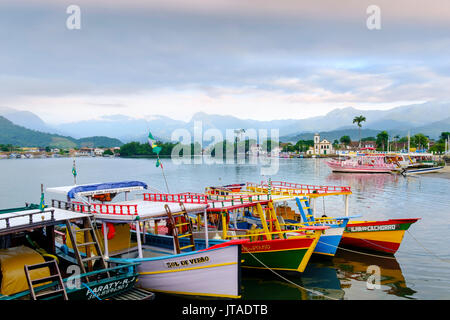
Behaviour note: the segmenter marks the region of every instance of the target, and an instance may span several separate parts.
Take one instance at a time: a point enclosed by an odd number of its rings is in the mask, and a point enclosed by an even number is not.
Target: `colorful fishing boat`
[[[270,193],[275,204],[278,217],[283,221],[281,225],[288,229],[293,229],[304,226],[328,226],[321,236],[314,250],[314,254],[319,254],[331,256],[335,255],[340,241],[350,217],[348,217],[348,197],[351,193],[351,187],[309,185],[278,181],[265,182],[257,184],[249,182],[240,185],[241,187],[240,191],[236,191],[236,184],[233,189],[228,186],[207,188],[207,192],[213,194],[217,193],[228,194],[257,194],[266,195]],[[346,199],[345,217],[318,217],[315,210],[317,197],[344,195]],[[294,201],[300,211],[298,213],[288,206],[289,201]]]
[[[147,189],[147,184],[137,181],[118,182],[51,188],[46,190],[63,194],[68,197],[69,202],[59,201],[59,206],[71,206],[78,210],[88,210],[102,226],[104,252],[110,261],[118,263],[138,263],[139,282],[138,286],[147,290],[171,294],[197,296],[228,298],[240,298],[240,286],[241,244],[246,241],[235,241],[216,246],[199,249],[193,238],[188,214],[203,214],[206,210],[207,204],[197,199],[193,201],[151,201],[146,194],[133,194],[132,192]],[[155,236],[148,233],[150,222],[157,226],[160,220],[167,221],[166,226],[170,234],[163,236]],[[119,194],[124,195],[125,200],[112,203],[98,202],[94,199],[105,199],[120,198]],[[185,245],[180,245],[181,239],[190,241]],[[135,199],[128,199],[133,195]]]
[[[276,218],[272,200],[266,196],[262,197],[247,197],[219,196],[212,198],[203,194],[186,193],[177,195],[153,194],[144,194],[151,201],[155,202],[162,201],[186,202],[195,201],[204,201],[208,206],[207,210],[208,219],[203,221],[199,216],[193,218],[196,231],[193,232],[196,242],[204,242],[205,247],[224,244],[242,239],[247,240],[242,245],[243,268],[267,269],[287,271],[303,272],[307,265],[321,235],[329,227],[323,226],[306,226],[295,231],[287,230],[282,230]],[[261,228],[256,227],[249,230],[245,229],[233,228],[229,226],[230,220],[239,212],[249,211],[258,216],[261,223]]]
[[[85,225],[91,225],[91,215],[52,207],[40,209],[38,205],[28,205],[24,207],[0,210],[0,264],[1,268],[0,285],[0,300],[52,300],[56,299],[71,300],[95,300],[110,299],[127,294],[133,290],[137,279],[136,263],[115,263],[114,267],[105,265],[109,263],[101,257],[95,257],[97,263],[94,270],[92,263],[94,259],[85,260],[63,259],[64,255],[55,244],[55,240],[60,241],[56,229],[59,225],[63,224],[70,228],[81,222]],[[98,246],[95,238],[89,242],[90,246]],[[145,295],[149,299],[153,297],[153,293],[147,291]]]
[[[334,195],[342,195],[347,196],[351,194],[350,187],[327,186],[307,185],[278,181],[262,182],[258,184],[248,182],[244,184],[234,185],[229,185],[221,187],[211,187],[206,190],[212,195],[219,193],[223,194],[246,195],[252,194],[254,196],[258,194],[265,195],[271,194],[271,198],[276,206],[277,218],[282,220],[281,225],[291,230],[303,226],[327,226],[328,228],[322,234],[314,250],[315,254],[334,256],[337,250],[339,243],[350,217],[317,217],[315,209],[316,198]],[[297,213],[289,207],[288,201],[295,201],[300,213]],[[244,217],[245,222],[250,218]],[[344,210],[348,215],[348,209]],[[239,191],[237,187],[240,186]]]
[[[395,254],[399,247],[403,239],[405,231],[409,229],[411,225],[419,220],[417,217],[413,219],[392,219],[381,221],[350,221],[347,225],[341,241],[341,246],[358,248],[390,254]]]
[[[327,229],[316,247],[317,253],[333,255],[339,246],[348,246],[385,253],[394,254],[398,249],[402,241],[405,231],[414,223],[419,219],[414,218],[410,219],[394,219],[382,221],[347,221],[342,229],[343,224]],[[280,181],[270,181],[266,182],[262,181],[260,184],[250,183],[242,184],[240,193],[246,191],[255,193],[270,194],[274,196],[280,195],[290,197],[298,197],[297,203],[303,222],[313,225],[329,225],[334,221],[327,218],[318,218],[315,212],[317,197],[331,195],[344,195],[345,199],[345,217],[350,218],[356,218],[361,216],[355,216],[349,217],[349,207],[348,203],[351,192],[351,187],[329,186],[320,186],[300,184]],[[222,187],[218,189],[212,189],[216,192],[224,192],[228,189]],[[302,210],[302,202],[306,203]],[[338,241],[339,235],[341,236],[339,243]],[[334,235],[333,232],[340,232]]]

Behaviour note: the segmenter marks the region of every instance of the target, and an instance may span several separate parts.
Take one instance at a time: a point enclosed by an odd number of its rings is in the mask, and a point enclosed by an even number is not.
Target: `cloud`
[[[136,117],[146,114],[164,114],[182,120],[199,111],[219,113],[265,119],[288,117],[303,117],[327,111],[334,107],[355,104],[367,107],[395,105],[405,101],[448,99],[447,90],[450,74],[450,9],[448,1],[376,1],[382,11],[382,30],[369,32],[365,24],[367,7],[372,1],[257,1],[244,0],[142,1],[75,1],[82,8],[82,30],[72,31],[65,28],[65,8],[74,1],[35,0],[31,1],[3,1],[0,5],[0,38],[2,42],[0,53],[0,105],[38,112],[53,122],[83,117],[98,117],[110,113],[110,109]]]

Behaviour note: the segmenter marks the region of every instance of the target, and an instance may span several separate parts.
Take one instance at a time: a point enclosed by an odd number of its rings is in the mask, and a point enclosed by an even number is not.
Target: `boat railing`
[[[126,215],[138,215],[137,205],[123,204],[114,204],[92,203],[88,204],[81,202],[77,201],[73,201],[69,202],[60,200],[52,200],[52,206],[58,208],[83,213],[103,214]]]
[[[92,213],[104,214],[125,215],[138,215],[138,212],[137,205],[114,204],[105,204],[91,203],[91,208]]]
[[[351,186],[329,186],[309,185],[293,183],[286,182],[280,181],[272,181],[270,185],[266,182],[261,182],[261,184],[247,182],[247,188],[256,190],[260,190],[265,193],[268,192],[270,186],[271,191],[277,192],[281,192],[291,194],[303,194],[307,195],[314,194],[346,194],[351,193]]]
[[[231,194],[229,195],[208,195],[208,198],[209,202],[230,202],[233,206],[235,202],[236,203],[240,203],[251,202],[266,200],[270,200],[270,195],[266,194],[255,194],[249,195],[235,194]]]
[[[137,204],[131,205],[133,204],[113,204],[95,203],[91,203],[88,205],[91,213],[98,214],[102,214],[125,215],[137,215],[138,213]],[[82,206],[83,204],[84,203],[78,202],[74,202],[74,204]]]
[[[207,204],[208,202],[207,196],[205,194],[195,193],[191,193],[187,192],[187,193],[172,194],[154,193],[143,193],[143,201],[159,202],[180,203],[180,202],[184,203],[199,204]]]
[[[39,214],[50,213],[50,219],[51,221],[55,220],[54,217],[54,211],[55,210],[52,209],[48,210],[32,212],[28,212],[20,214],[16,214],[13,216],[6,216],[0,217],[0,221],[4,220],[6,228],[9,229],[11,226],[10,220],[12,219],[24,217],[29,217],[29,224],[40,222],[41,221],[33,221],[33,215]]]
[[[66,210],[83,213],[91,213],[91,210],[90,205],[82,203],[83,202],[69,202],[67,201],[51,199],[52,207],[53,207]]]
[[[325,230],[331,228],[328,226],[318,226],[300,225],[296,224],[296,229],[289,230],[285,230],[273,231],[266,232],[262,229],[252,229],[246,230],[246,234],[237,234],[231,230],[227,231],[225,237],[226,239],[245,238],[250,239],[250,242],[257,241],[262,237],[277,235],[284,238],[286,234],[292,233],[321,232],[321,233]]]

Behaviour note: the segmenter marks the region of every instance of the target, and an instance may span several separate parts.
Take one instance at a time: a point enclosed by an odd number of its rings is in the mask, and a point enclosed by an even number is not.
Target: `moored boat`
[[[307,265],[321,235],[329,227],[323,226],[306,226],[297,230],[282,230],[276,218],[272,200],[266,197],[240,197],[232,198],[224,196],[211,197],[201,194],[186,194],[177,195],[157,194],[148,194],[150,201],[177,201],[181,198],[187,199],[203,198],[208,205],[207,211],[208,217],[207,221],[202,222],[200,218],[194,219],[196,232],[193,232],[196,241],[204,241],[206,248],[210,245],[223,245],[230,241],[235,241],[239,239],[246,239],[242,244],[242,268],[269,269],[287,271],[303,272]],[[229,224],[238,212],[252,212],[261,223],[261,228],[242,229]],[[188,240],[184,240],[185,245]]]
[[[330,217],[316,217],[315,210],[315,199],[320,196],[335,195],[343,194],[345,198],[345,218],[355,218],[360,216],[355,216],[349,217],[348,197],[351,193],[351,187],[329,186],[318,186],[278,181],[262,182],[260,184],[250,183],[245,183],[246,186],[241,188],[241,192],[247,189],[254,197],[258,193],[268,195],[281,195],[287,197],[296,197],[297,204],[300,211],[302,222],[312,225],[328,225],[331,227],[325,231],[316,247],[316,253],[333,255],[340,246],[349,246],[386,253],[394,254],[398,249],[402,241],[405,232],[412,224],[419,220],[418,218],[406,219],[393,219],[382,221],[348,221],[344,224],[339,225]],[[226,193],[227,189],[223,187],[212,189],[217,193]],[[340,238],[334,236],[332,232],[339,232]]]
[[[333,159],[326,162],[333,172],[350,173],[391,173],[399,167],[394,163],[390,163],[386,162],[386,155],[370,154],[363,154],[359,155],[345,159]]]
[[[50,188],[46,190],[64,194],[69,198],[68,204],[59,200],[61,206],[71,205],[81,210],[87,206],[97,221],[102,224],[104,252],[111,262],[122,263],[138,263],[139,287],[155,292],[183,295],[228,298],[239,298],[241,287],[240,283],[241,245],[244,241],[229,242],[217,247],[199,249],[197,244],[191,240],[188,245],[180,245],[180,239],[193,240],[188,214],[203,214],[208,204],[202,202],[198,199],[189,203],[178,201],[149,201],[146,193],[138,195],[134,194],[137,198],[129,200],[130,193],[134,191],[141,191],[148,188],[145,183],[137,181],[119,182]],[[169,235],[162,237],[154,236],[148,233],[150,221],[155,225],[162,220],[168,220]],[[112,203],[97,202],[93,199],[109,200],[122,193],[126,200]]]
[[[55,244],[56,232],[57,225],[64,224],[70,228],[79,222],[90,224],[91,214],[79,213],[57,208],[50,208],[40,209],[38,205],[28,205],[24,207],[0,210],[0,263],[1,267],[0,300],[51,300],[55,299],[72,300],[99,300],[111,298],[128,292],[133,289],[137,279],[136,263],[120,263],[113,266],[107,266],[107,262],[100,256],[95,257],[97,263],[93,265],[94,259],[84,260],[72,259],[68,260],[64,259],[64,255]],[[93,246],[97,244],[94,239],[90,241],[89,245]]]
[[[347,225],[341,241],[341,246],[360,248],[390,254],[395,254],[400,246],[404,236],[405,231],[408,230],[411,225],[419,220],[417,217],[412,219],[392,219],[381,221],[350,221]]]
[[[207,192],[213,195],[219,193],[232,195],[236,196],[241,195],[247,196],[251,194],[253,197],[270,195],[276,207],[277,219],[281,220],[280,225],[286,229],[294,230],[306,226],[327,226],[328,228],[322,233],[313,253],[332,256],[336,253],[338,246],[346,225],[350,217],[319,217],[316,215],[315,204],[317,197],[344,195],[346,197],[351,194],[351,187],[309,185],[292,183],[280,181],[271,181],[258,184],[248,182],[244,184],[240,184],[241,188],[239,192],[233,190],[227,186],[219,187],[209,187]],[[292,208],[288,206],[288,201],[294,201],[300,213],[295,212]],[[348,207],[343,212],[348,215]],[[241,219],[248,221],[248,216]],[[345,205],[348,206],[347,200]]]

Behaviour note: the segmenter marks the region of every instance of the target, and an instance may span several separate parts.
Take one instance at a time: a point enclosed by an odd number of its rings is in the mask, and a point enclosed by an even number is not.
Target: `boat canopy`
[[[93,184],[89,184],[74,186],[68,186],[48,188],[46,190],[49,192],[59,193],[62,194],[66,194],[69,198],[74,199],[76,195],[83,196],[91,196],[97,194],[113,193],[134,191],[137,190],[147,189],[148,187],[146,183],[138,181],[123,181],[121,182],[114,182]]]

